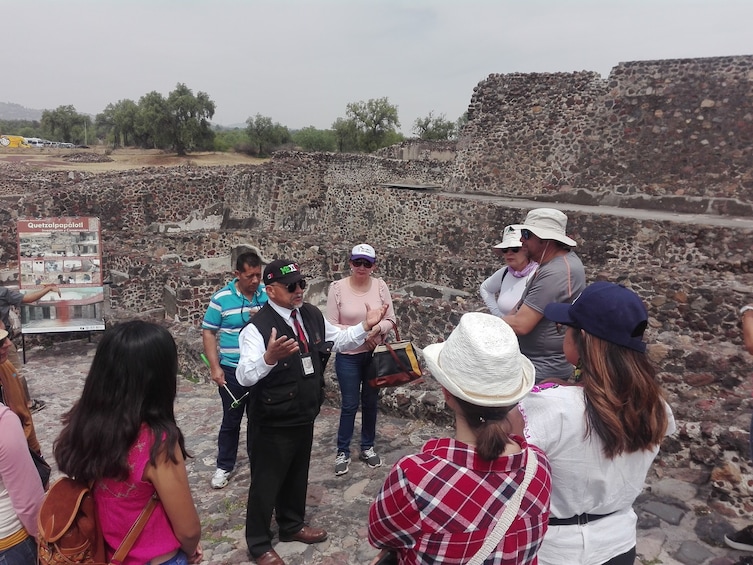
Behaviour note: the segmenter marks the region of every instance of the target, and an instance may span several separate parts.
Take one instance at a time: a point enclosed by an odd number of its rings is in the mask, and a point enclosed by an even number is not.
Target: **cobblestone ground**
[[[428,422],[410,420],[379,414],[377,448],[386,465],[372,470],[354,458],[348,475],[334,477],[334,450],[338,419],[338,407],[325,404],[315,426],[315,440],[311,463],[307,520],[310,524],[327,529],[330,537],[324,543],[308,546],[299,542],[279,543],[274,547],[288,565],[309,564],[366,564],[377,552],[366,542],[366,523],[369,504],[379,489],[390,465],[405,454],[417,451],[428,438],[451,434],[451,429]],[[250,477],[243,430],[237,467],[226,489],[214,490],[208,485],[215,468],[216,438],[221,418],[221,408],[215,385],[180,379],[176,415],[192,457],[187,464],[194,497],[202,522],[202,543],[206,564],[244,564],[250,562],[244,538],[245,508]],[[704,512],[705,500],[699,499],[698,486],[663,473],[652,473],[649,486],[636,504],[639,520],[638,564],[732,565],[746,554],[725,548],[722,541],[723,535],[747,524],[743,522],[729,523],[725,518]],[[34,415],[35,426],[45,454],[53,466],[53,480],[58,474],[52,460],[52,444],[60,429],[60,417],[78,398],[95,349],[95,344],[79,340],[28,350],[24,369],[33,396],[47,402],[47,407]],[[358,454],[357,438],[351,453]]]

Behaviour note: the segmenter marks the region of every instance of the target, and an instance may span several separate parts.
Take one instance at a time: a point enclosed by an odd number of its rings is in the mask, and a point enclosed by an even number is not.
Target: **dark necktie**
[[[293,310],[291,313],[295,330],[297,334],[300,347],[303,353],[308,353],[309,351],[307,340],[304,332],[302,327],[297,318],[297,310]]]

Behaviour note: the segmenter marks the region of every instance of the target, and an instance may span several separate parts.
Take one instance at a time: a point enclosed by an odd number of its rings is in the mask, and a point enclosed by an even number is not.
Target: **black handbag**
[[[30,454],[32,459],[39,474],[43,487],[45,491],[48,489],[50,476],[51,476],[51,467],[42,456],[38,454],[31,449],[29,449]]]
[[[422,378],[422,372],[414,348],[410,340],[401,340],[397,326],[393,321],[392,323],[396,340],[390,343],[386,342],[377,346],[373,351],[369,371],[368,383],[375,388],[380,388],[404,385]]]

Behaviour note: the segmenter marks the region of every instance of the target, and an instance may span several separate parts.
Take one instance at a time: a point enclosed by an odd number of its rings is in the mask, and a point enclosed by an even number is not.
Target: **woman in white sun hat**
[[[520,353],[516,337],[508,325],[499,318],[485,313],[466,313],[445,342],[426,346],[424,355],[428,368],[442,387],[446,404],[455,414],[455,437],[428,440],[419,454],[405,456],[393,466],[369,512],[369,542],[376,547],[395,551],[400,564],[435,562],[447,564],[536,564],[536,553],[546,531],[551,483],[549,464],[541,450],[526,443],[523,437],[510,435],[511,426],[506,417],[534,386],[535,369],[529,360]]]
[[[503,240],[493,248],[496,255],[504,259],[506,265],[487,278],[481,285],[480,294],[491,314],[497,316],[503,316],[514,310],[519,303],[528,282],[533,276],[538,265],[535,261],[531,261],[526,251],[522,248],[520,226],[510,225],[503,230]]]

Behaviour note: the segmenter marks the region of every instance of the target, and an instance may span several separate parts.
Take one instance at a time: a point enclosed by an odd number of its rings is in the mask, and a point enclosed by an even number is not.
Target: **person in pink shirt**
[[[380,331],[374,338],[367,339],[363,345],[353,350],[337,353],[335,360],[335,369],[341,393],[341,408],[337,439],[337,453],[335,461],[335,475],[339,476],[348,473],[350,461],[350,446],[354,430],[356,414],[360,403],[362,412],[360,449],[360,459],[372,468],[381,467],[382,461],[374,448],[376,433],[378,390],[367,384],[368,370],[373,350],[393,328],[395,316],[389,289],[383,280],[372,276],[376,263],[376,252],[370,244],[359,244],[352,249],[349,261],[351,272],[349,276],[332,283],[329,290],[326,311],[327,320],[342,329],[363,320],[367,303],[372,310],[387,305],[386,315],[378,324]]]
[[[35,538],[37,534],[37,518],[44,496],[44,491],[40,480],[30,480],[29,477],[39,476],[30,455],[27,441],[18,416],[5,405],[0,404],[0,563],[35,565],[37,560],[37,548]],[[6,362],[11,344],[6,330],[0,330],[0,364]]]
[[[202,554],[200,543],[201,526],[189,486],[185,462],[186,453],[183,435],[175,422],[174,405],[177,388],[177,349],[170,332],[155,324],[134,319],[117,325],[106,331],[97,348],[81,397],[63,419],[64,427],[54,445],[54,454],[60,470],[74,479],[94,483],[94,501],[110,558],[155,492],[160,500],[144,528],[122,565],[181,565],[201,562]]]

